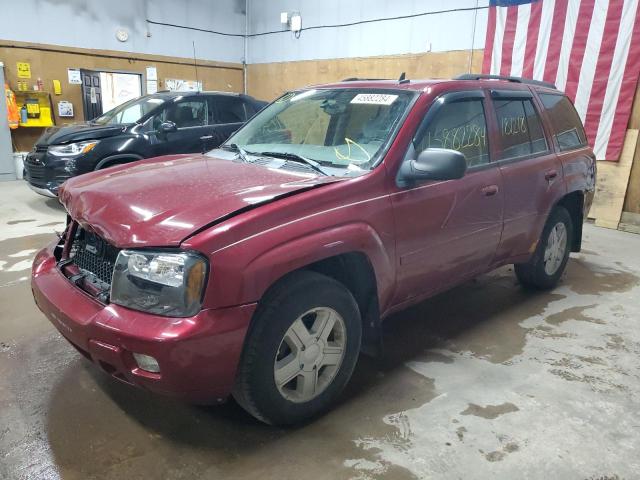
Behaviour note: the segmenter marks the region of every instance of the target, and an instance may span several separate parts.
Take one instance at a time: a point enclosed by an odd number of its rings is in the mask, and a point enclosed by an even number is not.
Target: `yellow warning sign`
[[[31,77],[31,73],[30,64],[25,62],[17,62],[17,74],[18,78],[23,78],[30,79]]]

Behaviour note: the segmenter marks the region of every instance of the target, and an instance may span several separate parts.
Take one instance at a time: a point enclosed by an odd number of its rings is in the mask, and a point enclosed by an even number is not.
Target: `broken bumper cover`
[[[187,318],[174,318],[152,315],[132,310],[113,304],[102,304],[72,284],[58,269],[51,244],[36,255],[32,270],[32,291],[37,305],[63,336],[82,354],[116,379],[157,393],[179,398],[194,403],[206,404],[221,401],[229,395],[233,386],[246,332],[256,305],[252,304],[217,310],[204,309],[194,316]],[[155,357],[160,367],[160,373],[149,372],[137,366],[133,352]]]

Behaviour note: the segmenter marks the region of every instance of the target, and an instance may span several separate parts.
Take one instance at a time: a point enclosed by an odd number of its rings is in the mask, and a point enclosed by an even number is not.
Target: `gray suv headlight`
[[[197,253],[141,250],[120,250],[115,265],[111,289],[111,302],[130,308],[159,315],[178,317],[185,317],[194,315],[200,310],[208,267],[206,259]]]

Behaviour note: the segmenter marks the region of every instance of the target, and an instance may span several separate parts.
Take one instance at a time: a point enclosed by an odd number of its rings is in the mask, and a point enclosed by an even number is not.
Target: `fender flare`
[[[246,265],[242,272],[243,298],[248,301],[258,301],[271,286],[288,274],[320,261],[343,254],[355,252],[364,254],[370,263],[375,277],[379,303],[382,307],[390,300],[395,282],[394,252],[387,252],[387,248],[378,234],[371,226],[363,222],[357,222],[317,231],[288,240],[262,252]]]
[[[140,155],[133,153],[122,153],[124,154],[119,154],[108,156],[100,160],[94,169],[95,170],[99,170],[105,167],[108,163],[119,160],[124,159],[131,159],[131,161],[141,160],[145,158]]]

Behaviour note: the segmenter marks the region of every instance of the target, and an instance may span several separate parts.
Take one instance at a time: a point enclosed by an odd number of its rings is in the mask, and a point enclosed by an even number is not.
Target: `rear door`
[[[487,124],[485,91],[476,90],[450,93],[440,97],[428,111],[405,159],[416,158],[420,151],[429,148],[442,148],[458,150],[465,155],[468,165],[467,173],[462,179],[443,181],[430,181],[404,188],[400,187],[391,195],[396,223],[397,265],[397,280],[396,305],[446,288],[487,269],[493,260],[500,238],[502,223],[503,193],[501,176],[498,168],[491,160]]]
[[[535,248],[548,214],[555,203],[565,192],[562,167],[551,145],[549,134],[541,119],[541,106],[529,90],[490,90],[493,114],[497,122],[497,131],[498,162],[504,183],[504,225],[501,243],[496,258],[496,263],[500,263],[508,259],[526,258]]]
[[[251,106],[246,103],[242,98],[230,95],[217,95],[209,97],[210,110],[211,114],[213,130],[213,135],[215,136],[214,143],[211,148],[217,146],[223,142],[233,133],[240,128],[253,113]]]

